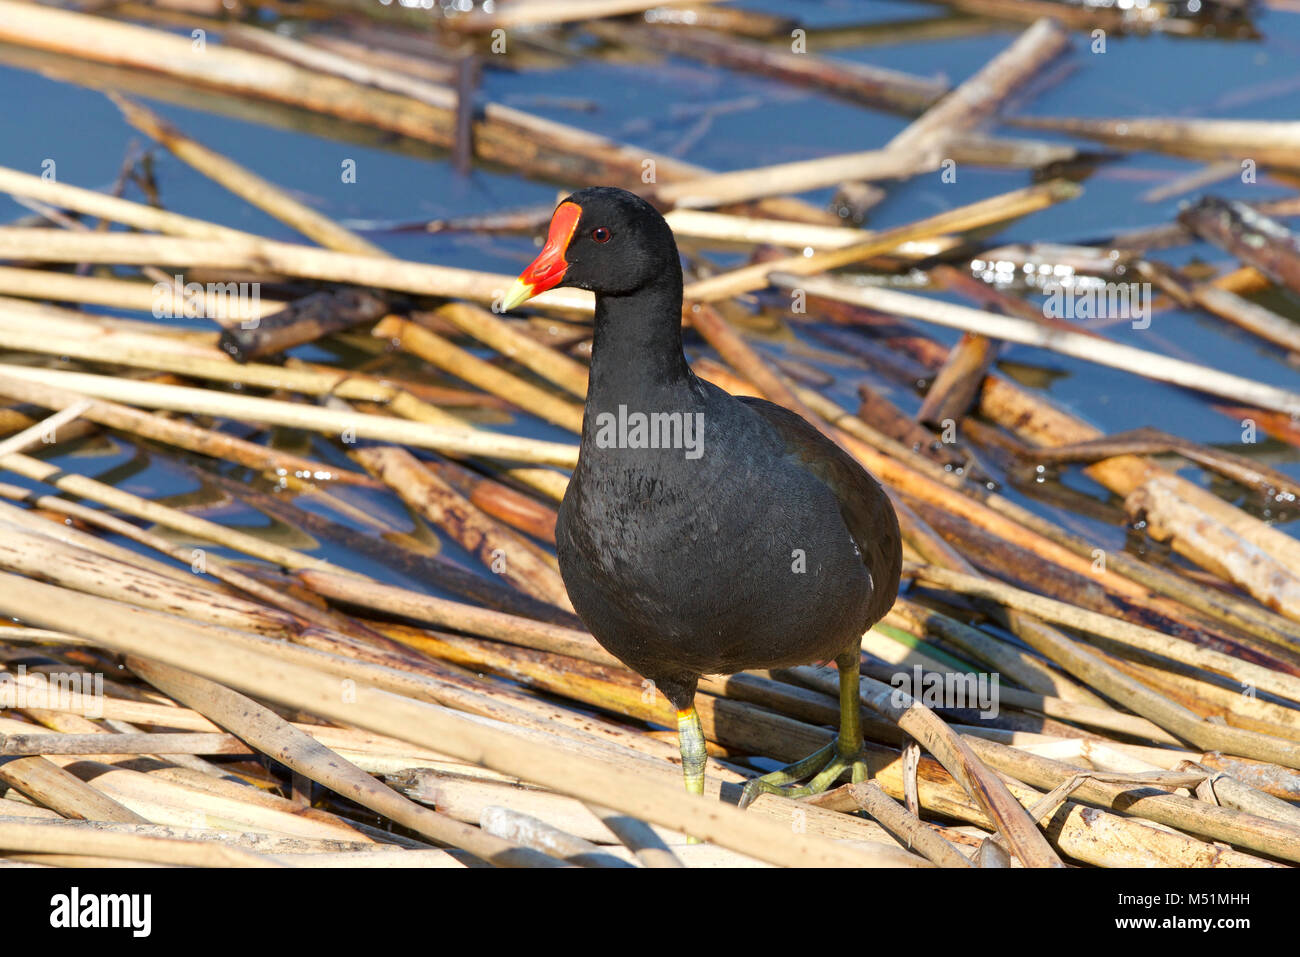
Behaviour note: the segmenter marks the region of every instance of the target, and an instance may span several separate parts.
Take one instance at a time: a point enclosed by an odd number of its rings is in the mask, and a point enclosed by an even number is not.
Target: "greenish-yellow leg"
[[[677,712],[680,751],[681,755],[686,789],[689,794],[703,795],[705,782],[705,770],[707,754],[701,721],[696,709],[692,706]],[[698,838],[688,837],[688,843],[699,843]]]
[[[860,670],[860,653],[856,645],[836,658],[839,675],[840,730],[834,741],[798,762],[747,782],[739,802],[741,808],[746,807],[762,793],[775,793],[794,798],[825,791],[847,773],[853,783],[867,779],[867,767],[862,757],[863,741],[860,720],[859,678]],[[799,786],[795,783],[810,777],[809,783]]]
[[[692,706],[677,712],[679,739],[686,789],[689,793],[703,795],[705,781],[704,776],[707,754],[701,721],[696,709]]]

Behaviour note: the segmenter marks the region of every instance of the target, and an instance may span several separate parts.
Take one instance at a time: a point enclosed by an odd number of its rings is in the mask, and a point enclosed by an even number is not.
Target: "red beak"
[[[569,266],[564,255],[582,214],[582,208],[573,202],[564,202],[555,210],[550,224],[546,241],[540,253],[515,282],[502,301],[502,311],[509,311],[528,299],[559,284]]]

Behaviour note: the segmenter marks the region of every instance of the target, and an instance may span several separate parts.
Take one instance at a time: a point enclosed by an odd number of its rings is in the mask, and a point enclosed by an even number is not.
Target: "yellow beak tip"
[[[533,286],[516,279],[501,301],[501,312],[507,312],[515,308],[532,297],[535,293]]]

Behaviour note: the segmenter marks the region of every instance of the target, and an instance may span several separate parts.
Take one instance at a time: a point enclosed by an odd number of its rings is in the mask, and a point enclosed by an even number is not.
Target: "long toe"
[[[847,774],[855,784],[868,777],[868,769],[860,754],[852,757],[840,754],[837,739],[798,762],[748,781],[743,790],[738,806],[744,809],[763,793],[777,794],[790,798],[799,798],[825,791]],[[804,779],[809,779],[807,784],[797,784]]]

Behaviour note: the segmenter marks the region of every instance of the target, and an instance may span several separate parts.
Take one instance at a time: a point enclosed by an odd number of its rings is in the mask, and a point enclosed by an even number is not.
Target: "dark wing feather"
[[[777,434],[789,452],[831,489],[839,503],[842,517],[872,577],[871,622],[876,622],[888,612],[897,595],[901,569],[901,536],[894,508],[878,482],[855,460],[834,442],[797,414],[784,407],[761,398],[742,396],[737,398],[760,415]]]

